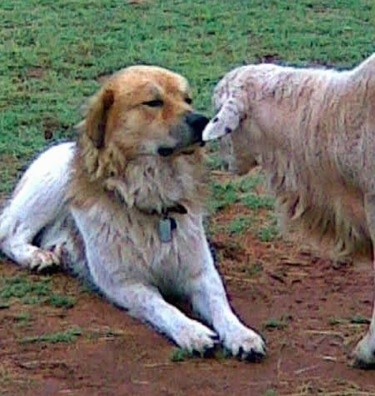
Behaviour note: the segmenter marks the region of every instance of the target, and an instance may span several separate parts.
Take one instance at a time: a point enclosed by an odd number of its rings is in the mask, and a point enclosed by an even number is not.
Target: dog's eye
[[[143,102],[143,106],[144,105],[151,107],[162,107],[164,103],[162,100],[158,99],[154,100]]]
[[[185,102],[190,105],[194,102],[193,101],[190,97],[186,97],[188,98],[185,98]]]

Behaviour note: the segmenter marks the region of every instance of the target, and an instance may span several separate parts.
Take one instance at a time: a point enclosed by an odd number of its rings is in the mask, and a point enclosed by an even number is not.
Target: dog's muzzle
[[[168,156],[173,154],[178,151],[182,151],[192,146],[197,145],[203,146],[205,143],[202,138],[202,133],[209,121],[207,117],[195,112],[193,112],[186,115],[181,125],[175,128],[171,131],[171,135],[175,138],[177,142],[175,146],[160,146],[158,149],[158,154],[162,156]]]
[[[199,143],[204,144],[202,137],[203,130],[204,130],[209,121],[210,120],[206,117],[198,113],[191,113],[186,116],[186,122],[192,130],[193,132],[193,144],[195,143]]]

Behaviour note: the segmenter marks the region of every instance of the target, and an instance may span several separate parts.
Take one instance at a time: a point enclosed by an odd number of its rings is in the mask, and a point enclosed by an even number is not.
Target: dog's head
[[[129,160],[142,155],[153,155],[165,157],[194,151],[196,147],[203,145],[202,132],[209,120],[193,110],[190,90],[188,82],[180,75],[159,67],[151,66],[132,66],[118,72],[108,79],[98,93],[92,98],[87,110],[86,118],[80,125],[81,135],[85,136],[94,149],[100,152],[110,151],[114,147],[121,151],[121,155]]]
[[[237,87],[232,75],[236,70],[233,72],[229,73],[219,82],[214,91],[213,98],[213,103],[216,115],[210,121],[205,128],[203,132],[203,140],[208,141],[216,139],[220,139],[220,152],[224,167],[231,172],[239,174],[245,174],[257,164],[252,148],[252,141],[250,132],[251,126],[251,118],[245,108],[246,101],[243,97],[242,92],[242,87]]]

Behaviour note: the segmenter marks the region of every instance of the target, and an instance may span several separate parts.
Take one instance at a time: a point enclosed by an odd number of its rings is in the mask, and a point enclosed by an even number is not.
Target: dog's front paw
[[[353,353],[353,360],[352,365],[357,368],[366,369],[375,369],[375,343],[370,334],[367,334],[357,345]]]
[[[178,346],[191,352],[195,352],[201,355],[205,355],[215,348],[219,341],[219,336],[207,327],[197,321],[191,320],[188,326],[184,327],[179,333],[175,340]]]
[[[61,261],[61,247],[57,246],[51,251],[44,250],[37,248],[32,254],[30,264],[29,266],[31,270],[39,272],[44,272],[48,271],[52,268],[59,266]]]
[[[224,347],[229,351],[232,355],[244,360],[251,362],[257,362],[261,360],[266,354],[266,347],[264,339],[258,334],[240,323],[235,326],[230,328],[223,336],[222,342]]]

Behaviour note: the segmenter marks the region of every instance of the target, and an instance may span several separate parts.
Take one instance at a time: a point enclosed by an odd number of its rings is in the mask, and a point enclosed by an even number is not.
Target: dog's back
[[[11,198],[10,202],[0,216],[0,249],[18,263],[25,266],[29,265],[30,251],[36,248],[29,243],[37,235],[41,236],[41,231],[51,224],[51,219],[62,218],[61,212],[66,210],[66,194],[71,173],[71,163],[75,149],[75,143],[64,143],[53,147],[44,152],[32,163],[19,182]],[[54,246],[52,234],[50,232],[49,245]],[[39,192],[42,187],[44,193]]]

